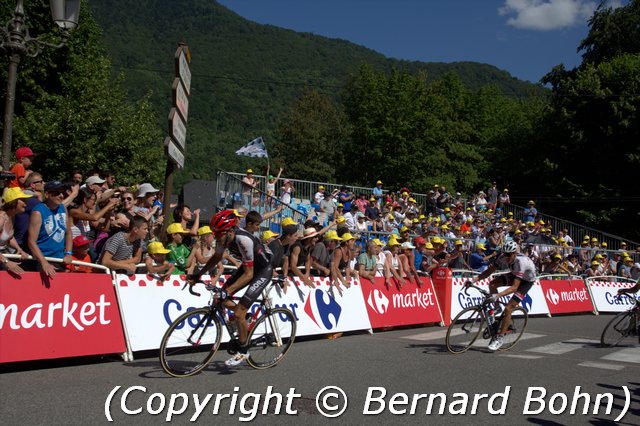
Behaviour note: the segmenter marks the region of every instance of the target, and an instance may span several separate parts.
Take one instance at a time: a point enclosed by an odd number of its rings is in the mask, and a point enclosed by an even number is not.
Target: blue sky
[[[588,20],[599,1],[587,0],[219,0],[220,3],[244,17],[256,22],[329,37],[345,39],[377,51],[387,56],[401,59],[440,62],[473,61],[491,64],[507,71],[517,78],[536,82],[554,66],[561,63],[570,69],[581,62],[577,47],[588,31]],[[623,0],[609,0],[608,4],[614,8],[628,2]]]

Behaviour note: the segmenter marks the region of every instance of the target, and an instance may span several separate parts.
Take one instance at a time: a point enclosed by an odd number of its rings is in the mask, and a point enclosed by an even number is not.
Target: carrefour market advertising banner
[[[116,280],[123,313],[132,351],[157,349],[166,330],[177,317],[188,310],[205,306],[210,302],[210,294],[201,284],[193,289],[201,295],[198,297],[191,294],[184,287],[184,279],[178,276],[171,276],[165,281],[160,281],[149,275],[117,275]],[[270,293],[272,305],[286,307],[292,311],[297,321],[297,335],[301,336],[370,329],[371,328],[358,280],[352,280],[350,288],[338,290],[330,284],[327,278],[314,278],[315,288],[305,287],[297,278],[284,291],[276,286]],[[230,339],[223,327],[223,343]],[[250,311],[255,312],[259,305],[255,304]],[[237,295],[241,296],[245,290],[241,290]]]
[[[123,331],[114,290],[110,276],[106,274],[58,274],[53,278],[44,278],[40,273],[28,272],[18,278],[11,276],[6,272],[0,272],[0,362],[7,362],[114,353],[122,353],[126,351]]]

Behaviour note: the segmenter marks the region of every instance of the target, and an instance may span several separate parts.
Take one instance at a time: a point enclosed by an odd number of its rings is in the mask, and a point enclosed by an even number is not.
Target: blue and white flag
[[[250,142],[235,152],[238,155],[242,155],[255,158],[268,158],[267,152],[263,138],[260,136]]]

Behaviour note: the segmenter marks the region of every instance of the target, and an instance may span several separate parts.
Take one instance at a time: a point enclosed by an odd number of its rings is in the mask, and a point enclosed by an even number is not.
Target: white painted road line
[[[586,361],[579,364],[577,365],[584,367],[595,368],[620,371],[626,367],[622,365],[621,365],[606,363],[602,363],[587,361]]]
[[[550,355],[559,355],[564,354],[569,352],[591,346],[599,345],[597,344],[601,343],[597,340],[579,339],[573,339],[565,341],[558,342],[538,347],[527,349],[528,352],[542,353]]]
[[[632,363],[640,363],[640,346],[636,346],[623,349],[602,357],[600,358],[605,360],[625,362]]]
[[[523,359],[536,359],[545,358],[541,355],[537,355],[513,354],[502,354],[502,353],[498,356],[505,357]]]

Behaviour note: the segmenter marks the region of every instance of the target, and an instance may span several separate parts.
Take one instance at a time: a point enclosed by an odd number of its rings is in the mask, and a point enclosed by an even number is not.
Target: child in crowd
[[[15,174],[15,179],[10,182],[9,187],[20,187],[21,189],[25,189],[25,181],[28,176],[31,172],[29,169],[32,164],[35,155],[32,150],[28,147],[22,147],[16,150],[16,158],[17,162],[14,164],[10,170],[10,172]]]
[[[73,239],[72,252],[72,260],[84,262],[91,263],[91,260],[88,252],[89,252],[91,241],[83,235],[79,235]],[[86,266],[77,265],[71,264],[66,265],[66,269],[71,272],[88,273],[93,272],[93,268]]]
[[[166,260],[166,255],[172,251],[165,248],[161,242],[156,241],[148,244],[147,249],[148,254],[145,260],[148,274],[154,274],[158,275],[158,279],[162,281],[172,274],[175,269],[175,265]]]
[[[190,250],[183,243],[184,234],[188,233],[188,231],[184,229],[180,223],[173,223],[167,227],[168,240],[171,242],[166,246],[170,251],[168,257],[169,261],[174,263],[175,267],[171,274],[175,275],[184,275],[189,267],[193,259],[190,255]]]

